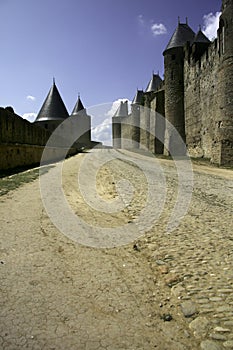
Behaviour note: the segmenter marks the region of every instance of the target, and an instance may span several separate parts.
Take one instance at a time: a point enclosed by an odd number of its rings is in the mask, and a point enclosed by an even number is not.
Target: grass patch
[[[29,170],[15,174],[8,176],[0,178],[0,196],[7,194],[7,193],[16,189],[22,185],[33,181],[39,177],[40,170],[39,168],[36,168]],[[50,168],[54,167],[52,166],[46,166],[41,169],[41,173],[43,174],[48,172]]]

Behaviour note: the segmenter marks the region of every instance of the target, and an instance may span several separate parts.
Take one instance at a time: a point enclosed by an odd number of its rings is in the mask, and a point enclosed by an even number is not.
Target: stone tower
[[[184,109],[184,52],[183,48],[186,42],[192,42],[195,36],[195,34],[192,29],[188,26],[187,21],[184,25],[179,21],[178,25],[169,42],[163,54],[164,56],[164,67],[165,89],[165,114],[166,118],[176,129],[185,142],[185,132]],[[175,136],[173,131],[166,125],[165,144],[169,149],[168,154],[172,150],[178,155],[184,151],[178,149],[176,136]]]
[[[59,124],[61,124],[65,119],[69,118],[69,115],[64,103],[59,92],[54,80],[53,79],[53,84],[40,110],[34,122],[36,126],[37,125],[49,130],[51,132],[55,130]]]
[[[141,137],[140,122],[142,109],[141,106],[142,105],[144,104],[144,94],[143,90],[138,90],[138,88],[135,96],[133,100],[131,105],[132,119],[132,147],[135,148],[140,148],[140,141]]]
[[[78,95],[78,98],[73,110],[71,114],[71,118],[72,128],[71,132],[74,137],[72,138],[77,140],[75,141],[82,146],[88,146],[91,142],[91,117],[87,114],[86,109],[83,104],[81,100],[80,95]]]
[[[233,156],[233,87],[232,83],[233,79],[233,19],[232,15],[233,13],[233,0],[223,0],[221,9],[222,13],[220,17],[218,35],[218,50],[220,62],[219,71],[219,89],[220,109],[219,120],[216,120],[215,126],[216,138],[216,144],[217,150],[216,154],[220,153],[220,159],[216,159],[216,161],[226,164],[230,163]]]
[[[121,101],[119,106],[112,118],[112,132],[113,144],[113,148],[120,149],[118,148],[123,148],[123,142],[122,127],[122,123],[127,116],[128,118],[128,101],[122,102],[124,101]]]

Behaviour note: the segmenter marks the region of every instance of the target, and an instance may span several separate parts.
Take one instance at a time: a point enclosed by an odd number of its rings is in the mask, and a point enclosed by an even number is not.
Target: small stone
[[[232,311],[232,307],[226,306],[221,306],[217,308],[216,311],[219,312],[231,312]]]
[[[166,278],[165,281],[168,286],[171,287],[176,284],[180,282],[180,279],[178,275],[170,273]]]
[[[174,286],[171,288],[171,294],[176,297],[178,297],[182,295],[185,291],[185,287],[184,289],[181,285],[178,284]]]
[[[167,265],[161,265],[159,268],[160,273],[163,274],[168,274],[169,270]]]
[[[216,332],[230,332],[230,329],[221,327],[215,327],[214,330]]]
[[[136,244],[134,244],[133,249],[136,251],[140,251],[140,249],[138,245]]]
[[[232,293],[233,291],[233,289],[219,289],[218,292],[221,293],[225,293],[223,294],[228,293]]]
[[[189,301],[185,301],[185,302],[181,304],[181,308],[183,313],[185,317],[190,317],[195,314],[197,310],[196,311],[196,306],[193,302]]]
[[[173,318],[171,314],[163,314],[161,318],[165,321],[169,322],[169,320],[170,322]]]
[[[156,264],[159,265],[164,265],[166,263],[164,261],[160,260],[156,260]]]
[[[222,298],[220,297],[210,297],[209,300],[212,301],[217,302],[218,301],[222,301]]]
[[[224,335],[220,334],[216,333],[218,334],[215,333],[211,333],[213,334],[210,334],[210,337],[215,340],[217,340],[226,341],[227,339]]]
[[[220,345],[213,341],[207,340],[203,341],[201,343],[201,349],[204,350],[222,350],[222,349],[221,345]]]
[[[60,253],[62,253],[64,250],[65,249],[61,246],[59,246],[58,251]]]
[[[189,328],[194,331],[194,336],[198,338],[204,338],[206,335],[208,331],[210,323],[206,317],[199,316],[189,324]]]
[[[229,340],[223,343],[223,345],[224,347],[229,349],[233,349],[233,340]]]

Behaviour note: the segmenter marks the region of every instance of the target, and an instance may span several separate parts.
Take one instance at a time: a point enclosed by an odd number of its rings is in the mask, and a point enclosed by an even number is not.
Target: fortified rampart
[[[1,153],[0,162],[0,170],[4,170],[33,165],[40,163],[41,157],[45,146],[51,134],[50,132],[45,129],[36,126],[27,121],[15,114],[10,112],[4,108],[0,108],[0,155]],[[60,138],[57,147],[49,147],[47,154],[47,162],[61,158],[61,152],[60,147],[64,146],[65,141]],[[69,150],[69,155],[74,154],[77,150],[73,148]]]
[[[192,157],[201,157],[209,159],[213,163],[221,165],[233,165],[233,39],[233,0],[223,0],[217,38],[212,43],[200,30],[195,34],[187,23],[179,23],[164,52],[164,82],[157,85],[158,79],[154,74],[145,92],[138,91],[132,103],[132,113],[117,120],[117,114],[113,119],[113,147],[125,147],[123,139],[125,135],[133,141],[136,134],[137,144],[127,141],[127,148],[144,147],[155,153],[160,153],[182,155],[186,150],[178,145],[177,130]],[[115,141],[115,125],[117,126],[118,145]],[[161,118],[162,114],[166,119]],[[170,127],[171,123],[175,128]]]

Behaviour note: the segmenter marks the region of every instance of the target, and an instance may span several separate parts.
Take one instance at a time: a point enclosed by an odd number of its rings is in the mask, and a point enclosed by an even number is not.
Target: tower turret
[[[116,148],[123,148],[123,142],[122,127],[122,123],[124,119],[124,118],[128,117],[128,101],[122,102],[124,101],[121,101],[119,106],[112,118],[112,131],[113,147]]]
[[[164,52],[163,51],[164,59],[165,92],[165,114],[166,118],[177,130],[185,142],[185,133],[184,110],[184,46],[187,41],[192,42],[195,36],[195,34],[187,23],[183,24],[179,22],[177,27],[170,40]],[[176,139],[171,130],[167,126],[166,130],[165,141],[169,149],[173,149],[173,153],[176,146]],[[176,151],[180,154],[180,149]]]
[[[141,110],[141,106],[144,105],[144,94],[143,90],[138,90],[137,88],[137,91],[131,105],[132,119],[132,147],[135,148],[139,148],[140,146],[140,141],[141,133],[140,128]]]
[[[78,93],[78,98],[71,115],[72,127],[71,133],[73,133],[74,137],[73,137],[79,145],[84,146],[82,147],[89,146],[91,142],[91,117],[87,114],[86,109],[83,104],[81,100],[80,96]]]
[[[53,78],[53,84],[34,122],[34,123],[51,131],[55,130],[57,126],[61,123],[67,118],[69,117],[69,115],[64,103],[59,92],[55,83],[55,81]]]
[[[233,19],[232,15],[233,13],[233,0],[222,0],[222,13],[219,20],[218,41],[218,46],[220,63],[219,70],[219,88],[220,106],[218,118],[215,123],[215,142],[220,148],[220,164],[227,164],[232,162],[233,154],[233,87],[232,83],[233,79]],[[215,160],[219,162],[219,159]]]

